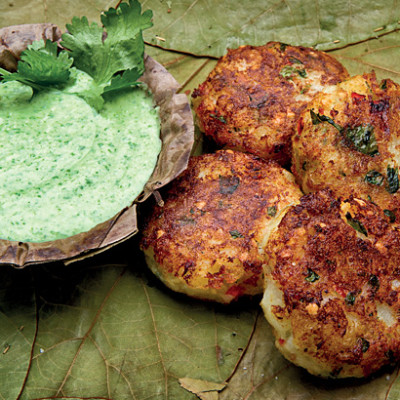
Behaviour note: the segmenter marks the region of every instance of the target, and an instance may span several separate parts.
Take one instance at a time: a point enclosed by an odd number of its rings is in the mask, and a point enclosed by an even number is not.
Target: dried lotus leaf
[[[156,190],[164,186],[181,173],[187,166],[194,139],[194,127],[192,115],[186,94],[177,94],[176,91],[179,87],[178,83],[167,70],[153,59],[146,55],[145,60],[146,69],[144,74],[141,79],[146,82],[153,95],[155,103],[160,107],[161,131],[161,136],[163,144],[159,157],[158,162],[153,173],[145,187],[142,195],[139,201],[144,201],[152,193]],[[157,75],[157,79],[151,78]],[[189,134],[182,134],[186,132]]]
[[[155,169],[144,189],[143,194],[133,201],[132,205],[122,210],[115,216],[109,220],[99,224],[89,231],[78,234],[64,239],[40,243],[20,242],[4,240],[0,240],[0,264],[6,264],[21,268],[31,264],[36,264],[60,261],[67,263],[81,259],[101,252],[137,234],[137,214],[136,209],[138,200],[143,201],[155,191],[170,182],[186,168],[194,139],[194,130],[193,119],[188,100],[185,94],[176,94],[179,84],[163,66],[150,57],[145,55],[145,72],[141,79],[149,88],[153,95],[155,105],[159,107],[162,147]],[[58,28],[50,24],[39,24],[8,27],[0,29],[0,38],[6,41],[7,45],[0,47],[0,60],[9,57],[10,48],[14,54],[20,54],[23,49],[35,39],[46,38],[58,40],[60,36]],[[53,32],[54,36],[48,37],[49,32]],[[10,46],[15,43],[15,47]]]

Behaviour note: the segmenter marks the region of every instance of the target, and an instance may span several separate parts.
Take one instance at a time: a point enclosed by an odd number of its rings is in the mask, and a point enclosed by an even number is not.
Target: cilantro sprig
[[[144,43],[142,35],[142,31],[152,26],[152,10],[147,10],[142,15],[139,0],[129,0],[129,3],[121,3],[116,9],[111,8],[101,16],[102,27],[95,23],[89,24],[87,17],[73,17],[71,24],[67,24],[67,32],[62,35],[61,45],[64,49],[59,51],[58,45],[48,40],[35,42],[22,53],[16,72],[12,73],[0,68],[0,74],[2,82],[17,81],[30,86],[36,90],[41,90],[51,87],[61,87],[65,85],[74,85],[76,74],[73,69],[77,69],[86,73],[93,78],[92,84],[82,89],[77,89],[77,93],[96,109],[100,109],[104,101],[102,95],[108,92],[138,85],[138,78],[144,73]]]
[[[121,3],[117,9],[111,8],[100,16],[104,29],[95,23],[89,24],[87,17],[74,17],[71,24],[66,25],[68,32],[63,34],[61,45],[69,50],[74,60],[74,66],[90,75],[98,85],[106,87],[111,80],[111,88],[115,85],[119,88],[134,84],[144,71],[144,42],[142,36],[142,31],[152,26],[152,11],[148,10],[141,15],[141,4],[136,0],[130,0],[129,3]],[[125,70],[122,76],[114,77],[114,75]]]
[[[38,89],[44,87],[66,83],[70,76],[70,70],[73,60],[66,51],[58,53],[58,45],[49,40],[45,41],[41,40],[32,43],[21,55],[21,60],[18,64],[17,71],[13,73],[0,68],[0,73],[3,77],[3,82],[15,81],[19,81],[32,87]]]

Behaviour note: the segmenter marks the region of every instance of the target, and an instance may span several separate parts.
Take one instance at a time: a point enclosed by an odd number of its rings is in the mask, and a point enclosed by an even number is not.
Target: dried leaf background
[[[194,399],[198,398],[228,400],[290,399],[303,400],[400,399],[400,381],[397,368],[388,369],[367,380],[324,381],[314,378],[284,360],[274,347],[271,332],[259,310],[257,302],[245,302],[226,308],[190,300],[167,290],[146,271],[142,257],[137,248],[137,237],[91,260],[68,266],[61,265],[39,266],[19,271],[4,267],[0,271],[0,399],[146,399]],[[400,83],[400,5],[397,0],[365,1],[330,1],[256,0],[251,2],[198,0],[187,1],[145,0],[142,6],[154,10],[154,27],[146,33],[147,52],[167,67],[181,85],[180,91],[189,94],[207,75],[226,48],[246,43],[261,44],[269,40],[278,40],[294,44],[313,45],[331,52],[354,74],[375,70],[379,78],[391,78]],[[0,26],[23,23],[52,22],[63,26],[75,15],[87,15],[91,21],[98,21],[99,12],[116,5],[116,1],[36,0],[8,0],[0,3]],[[201,152],[200,135],[195,152]]]

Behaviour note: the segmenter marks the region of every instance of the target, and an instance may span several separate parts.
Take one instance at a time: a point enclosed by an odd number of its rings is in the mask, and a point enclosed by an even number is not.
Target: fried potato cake
[[[219,145],[251,153],[265,159],[274,159],[283,166],[290,161],[291,137],[294,132],[298,117],[317,92],[321,91],[325,86],[335,84],[348,77],[347,71],[337,60],[325,53],[309,48],[292,46],[276,42],[270,42],[265,45],[256,47],[247,45],[230,51],[219,60],[216,66],[205,81],[192,93],[192,102],[197,118],[197,123],[202,131]]]
[[[151,270],[170,288],[193,297],[223,303],[228,303],[243,295],[254,295],[262,293],[263,281],[262,272],[263,250],[272,227],[277,224],[290,204],[297,203],[302,195],[291,173],[285,170],[274,162],[267,162],[249,154],[224,149],[214,154],[206,154],[191,158],[188,168],[177,180],[173,181],[164,197],[164,207],[155,207],[142,232],[141,247],[145,254],[147,263]]]
[[[337,197],[347,197],[351,195],[367,200],[369,199],[382,207],[388,214],[400,221],[400,198],[398,173],[400,161],[400,85],[389,80],[377,81],[374,73],[354,77],[327,89],[317,95],[300,117],[296,134],[293,137],[293,161],[292,170],[305,193],[330,188]]]
[[[300,204],[293,207],[286,213],[279,226],[270,236],[269,245],[266,249],[265,293],[262,302],[263,312],[275,331],[276,345],[286,358],[313,374],[325,377],[364,377],[378,370],[383,366],[399,360],[400,354],[400,304],[399,300],[400,282],[400,233],[397,227],[391,224],[380,208],[371,202],[353,198],[339,202],[331,192],[327,190],[303,196]]]

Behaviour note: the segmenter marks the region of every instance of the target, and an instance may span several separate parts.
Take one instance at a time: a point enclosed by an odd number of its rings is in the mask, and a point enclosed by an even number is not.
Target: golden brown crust
[[[242,46],[234,50],[229,50],[227,54],[221,58],[206,80],[193,93],[193,104],[201,130],[216,141],[218,145],[240,150],[254,154],[266,159],[274,159],[283,165],[290,161],[291,139],[298,116],[315,94],[321,90],[324,86],[334,84],[348,77],[348,73],[340,63],[325,53],[309,48],[291,46],[275,42],[270,42],[263,46]]]
[[[266,162],[254,156],[239,152],[228,150],[196,157],[190,160],[188,168],[171,186],[164,199],[164,207],[156,207],[149,219],[143,233],[141,248],[145,251],[149,265],[158,276],[171,288],[195,297],[227,303],[244,294],[254,295],[262,292],[262,268],[263,258],[261,250],[264,246],[272,225],[278,222],[287,205],[298,201],[301,195],[292,175],[274,162]]]
[[[317,95],[300,117],[297,132],[293,137],[293,161],[292,170],[303,189],[306,193],[329,187],[339,197],[347,197],[351,195],[365,199],[370,199],[384,209],[400,217],[400,196],[398,180],[398,170],[400,163],[400,85],[388,80],[378,82],[374,74],[353,77]]]
[[[399,301],[400,279],[400,233],[387,219],[381,210],[373,203],[353,198],[340,202],[328,190],[304,196],[299,204],[288,211],[277,229],[271,236],[267,250],[266,292],[262,304],[267,318],[275,328],[277,346],[287,358],[309,370],[313,374],[335,377],[365,376],[400,358],[400,305]],[[268,289],[275,290],[275,296],[269,296]]]

